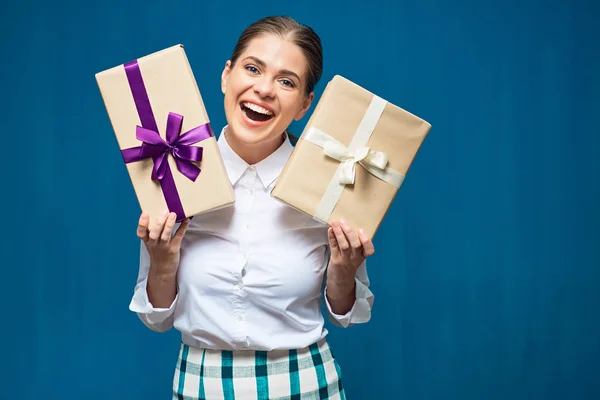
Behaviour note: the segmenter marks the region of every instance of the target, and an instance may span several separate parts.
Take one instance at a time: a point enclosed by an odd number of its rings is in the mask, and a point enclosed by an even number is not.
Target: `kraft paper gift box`
[[[182,45],[177,45],[95,74],[96,79],[126,167],[141,209],[149,214],[152,222],[165,208],[176,213],[178,222],[185,218],[227,206],[234,202],[234,195],[199,89]]]
[[[335,220],[344,219],[354,229],[362,228],[369,237],[373,238],[398,191],[408,170],[431,127],[428,122],[383,99],[345,78],[336,75],[328,84],[275,185],[271,194],[275,198],[329,225]]]

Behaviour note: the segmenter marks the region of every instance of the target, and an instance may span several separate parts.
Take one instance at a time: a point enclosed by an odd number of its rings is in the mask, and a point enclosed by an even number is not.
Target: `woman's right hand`
[[[137,235],[144,243],[150,255],[150,268],[156,273],[160,275],[171,275],[176,273],[180,262],[180,249],[182,240],[190,222],[189,217],[182,221],[174,236],[172,234],[176,219],[176,213],[168,213],[166,209],[162,214],[158,216],[155,222],[150,226],[149,216],[146,212],[141,214],[137,230]]]

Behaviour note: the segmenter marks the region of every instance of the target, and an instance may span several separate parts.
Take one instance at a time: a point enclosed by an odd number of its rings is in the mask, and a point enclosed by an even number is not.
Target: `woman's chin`
[[[231,126],[230,124],[229,135],[233,136],[236,141],[245,145],[254,145],[259,143],[263,141],[266,136],[268,136],[268,132],[254,128],[250,128],[242,124],[234,124]]]

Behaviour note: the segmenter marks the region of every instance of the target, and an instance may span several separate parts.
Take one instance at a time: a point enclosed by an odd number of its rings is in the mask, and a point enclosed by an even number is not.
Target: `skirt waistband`
[[[254,350],[250,349],[244,350],[218,349],[213,349],[205,348],[187,343],[184,340],[181,345],[181,349],[187,347],[189,352],[194,353],[203,352],[205,356],[209,359],[215,356],[219,357],[224,353],[242,362],[245,360],[253,360],[256,356],[257,353],[261,355],[267,355],[268,359],[273,362],[282,361],[287,361],[292,353],[297,355],[299,357],[303,357],[317,350],[321,353],[328,352],[332,352],[326,338],[324,338],[306,347],[297,349]]]

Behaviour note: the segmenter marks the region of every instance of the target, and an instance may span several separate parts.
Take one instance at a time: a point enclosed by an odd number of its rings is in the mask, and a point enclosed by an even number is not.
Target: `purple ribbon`
[[[199,174],[201,169],[191,162],[198,162],[202,160],[203,148],[190,145],[214,136],[209,123],[194,128],[180,135],[183,120],[183,116],[170,112],[168,115],[166,131],[166,141],[160,136],[156,122],[137,61],[133,61],[124,65],[126,74],[142,126],[136,126],[136,138],[142,142],[141,146],[123,149],[122,156],[125,163],[137,162],[151,157],[154,163],[151,178],[159,181],[169,210],[177,214],[177,222],[181,222],[186,217],[168,161],[169,154],[175,158],[177,169],[190,180],[195,181]]]

